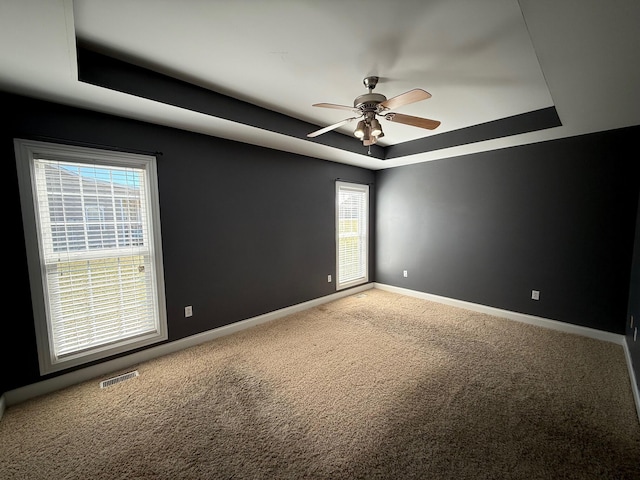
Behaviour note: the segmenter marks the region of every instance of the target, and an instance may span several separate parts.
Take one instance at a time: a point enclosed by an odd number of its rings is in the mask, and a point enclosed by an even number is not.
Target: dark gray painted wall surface
[[[640,133],[640,127],[583,136],[402,167],[377,172],[376,281],[382,283],[598,329],[623,334],[627,308],[638,191],[640,178],[637,159],[630,163],[627,151]],[[530,300],[532,289],[541,291],[539,301]],[[408,270],[408,278],[402,276],[403,270]]]
[[[335,285],[326,283],[326,274],[335,274],[334,209],[334,178],[372,183],[373,232],[372,252],[377,252],[370,280],[619,333],[625,332],[639,179],[638,162],[630,164],[625,153],[640,132],[639,127],[375,172],[366,170],[0,93],[7,122],[0,136],[0,153],[10,166],[5,184],[12,236],[8,236],[13,272],[8,297],[21,305],[5,321],[4,334],[0,336],[0,351],[4,357],[0,393],[43,379],[39,375],[12,139],[16,137],[65,140],[135,151],[162,151],[158,163],[167,305],[170,341],[332,293]],[[194,305],[194,317],[185,320],[182,307]],[[531,288],[541,290],[540,302],[529,300]],[[409,270],[409,278],[402,278],[403,269]]]
[[[0,136],[0,149],[9,173],[5,181],[9,196],[13,236],[9,239],[16,278],[10,284],[10,298],[21,298],[21,306],[8,322],[11,333],[0,336],[0,351],[11,351],[10,369],[3,368],[0,383],[0,393],[41,380],[39,374],[13,147],[13,137],[25,137],[46,140],[50,137],[62,140],[115,147],[121,150],[163,152],[158,158],[159,187],[169,342],[258,315],[334,293],[336,284],[327,282],[328,273],[335,279],[335,178],[342,178],[365,183],[373,183],[374,173],[368,170],[287,153],[8,95],[0,94],[5,115],[11,120]],[[194,317],[184,318],[185,305],[193,305]]]
[[[639,195],[636,223],[635,243],[630,286],[629,301],[629,307],[626,320],[626,341],[631,357],[637,385],[640,391],[640,197]],[[633,315],[633,326],[632,328],[630,320]],[[634,341],[634,333],[637,329],[637,334]]]

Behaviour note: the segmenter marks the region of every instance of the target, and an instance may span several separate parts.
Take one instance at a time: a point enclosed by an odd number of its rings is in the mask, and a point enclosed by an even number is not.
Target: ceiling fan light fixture
[[[382,129],[380,124],[378,120],[374,118],[371,122],[371,135],[375,137],[377,137],[382,134]]]
[[[365,131],[366,127],[365,122],[361,120],[362,121],[359,121],[356,128],[354,132],[354,136],[358,138],[363,138],[365,135]]]

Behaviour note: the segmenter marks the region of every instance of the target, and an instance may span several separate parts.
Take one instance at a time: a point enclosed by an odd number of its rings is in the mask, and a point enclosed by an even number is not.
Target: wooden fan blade
[[[432,130],[438,127],[442,123],[439,121],[424,118],[407,115],[403,114],[393,113],[389,113],[385,115],[385,119],[392,122],[400,123],[414,126],[426,129]]]
[[[430,98],[432,95],[424,90],[420,89],[414,89],[409,91],[381,102],[380,105],[386,110],[394,109],[398,107]]]
[[[311,133],[307,134],[307,137],[313,138],[322,134],[340,127],[356,119],[361,118],[359,117],[353,117],[341,121],[332,125],[323,128]]]
[[[318,104],[314,104],[311,106],[318,107],[337,109],[346,110],[357,112],[360,111],[352,106],[350,106],[340,105],[328,103],[316,103]]]

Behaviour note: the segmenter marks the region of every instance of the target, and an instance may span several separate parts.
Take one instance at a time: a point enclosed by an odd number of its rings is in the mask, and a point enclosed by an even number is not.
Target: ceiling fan
[[[383,95],[371,92],[376,87],[379,78],[375,76],[365,77],[363,82],[370,92],[359,96],[354,100],[353,107],[326,103],[319,103],[312,106],[319,107],[348,110],[358,114],[354,117],[348,118],[308,134],[307,137],[315,137],[340,127],[354,120],[359,120],[353,135],[362,140],[364,146],[374,145],[384,135],[381,125],[375,116],[380,116],[391,122],[401,123],[431,130],[437,128],[441,122],[434,120],[391,112],[389,110],[430,98],[431,94],[421,89],[414,89],[389,99]]]

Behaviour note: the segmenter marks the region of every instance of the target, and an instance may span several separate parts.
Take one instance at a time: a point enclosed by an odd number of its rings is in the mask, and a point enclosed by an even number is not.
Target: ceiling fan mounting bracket
[[[364,85],[368,88],[370,92],[375,88],[378,82],[379,78],[380,77],[374,76],[368,76],[370,77],[365,77],[363,80]]]

